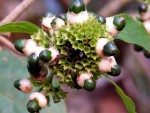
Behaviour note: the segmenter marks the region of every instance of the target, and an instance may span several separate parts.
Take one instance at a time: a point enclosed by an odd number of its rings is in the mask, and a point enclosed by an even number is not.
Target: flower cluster
[[[141,4],[140,3],[138,7],[139,17],[138,15],[137,19],[142,22],[144,26],[147,31],[148,34],[150,34],[150,6],[146,5],[148,4],[142,3]],[[150,52],[142,47],[142,46],[135,44],[134,45],[134,50],[138,52],[144,51],[143,52],[143,53],[146,58],[150,58]]]
[[[38,87],[40,89],[36,92],[32,93],[29,97],[29,101],[27,105],[27,108],[30,113],[35,113],[39,111],[47,105],[49,101],[50,96],[52,96],[55,103],[59,102],[61,99],[65,98],[66,94],[59,85],[66,84],[72,88],[79,89],[84,89],[88,91],[93,91],[96,87],[96,82],[100,77],[102,73],[106,73],[112,76],[117,76],[121,74],[121,70],[114,57],[119,54],[119,50],[113,41],[114,41],[113,36],[117,35],[125,26],[126,22],[124,18],[119,16],[115,17],[111,17],[105,18],[102,16],[97,16],[96,14],[88,12],[83,1],[81,0],[72,0],[70,4],[68,12],[66,14],[62,14],[57,17],[51,13],[48,13],[43,17],[41,25],[43,27],[38,32],[31,36],[31,39],[25,40],[18,40],[14,43],[15,49],[29,57],[27,61],[28,62],[27,69],[30,74],[30,78],[15,81],[14,85],[16,88],[24,93],[29,93],[34,87]]]

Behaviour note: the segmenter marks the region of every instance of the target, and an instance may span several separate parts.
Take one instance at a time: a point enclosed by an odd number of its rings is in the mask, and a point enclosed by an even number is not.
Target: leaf
[[[120,16],[124,17],[126,21],[126,25],[124,29],[119,34],[114,37],[114,38],[122,40],[128,43],[131,43],[140,45],[149,51],[150,51],[150,36],[147,32],[145,28],[141,22],[135,20],[131,17],[126,14],[119,14],[121,15],[117,15],[115,16]]]
[[[128,112],[129,113],[136,113],[135,109],[135,105],[133,101],[128,97],[118,85],[106,74],[101,75],[103,76],[110,82],[114,85],[117,93],[118,93],[122,100],[125,105]]]
[[[13,85],[14,81],[18,79],[27,78],[29,75],[26,68],[27,63],[25,58],[23,59],[19,59],[13,56],[13,55],[6,51],[1,51],[0,54],[0,74],[1,72],[0,79],[0,103],[1,101],[0,108],[0,113],[28,113],[26,107],[28,100],[28,96],[30,95],[24,94],[15,89]],[[62,103],[54,104],[52,101],[50,107],[46,107],[45,109],[41,110],[41,112],[39,113],[66,113],[66,110],[64,101],[60,102]]]
[[[39,27],[29,22],[21,21],[19,22],[13,22],[3,25],[0,26],[0,32],[13,32],[22,33],[33,34],[37,32],[38,32]]]

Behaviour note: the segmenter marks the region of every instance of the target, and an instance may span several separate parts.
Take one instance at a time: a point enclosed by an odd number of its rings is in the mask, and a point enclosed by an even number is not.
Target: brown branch
[[[103,15],[103,16],[107,17],[118,12],[122,7],[126,5],[130,2],[134,0],[111,0],[109,3],[104,6],[105,7],[101,9],[98,13],[99,15]]]
[[[23,0],[13,11],[0,22],[0,26],[1,25],[14,21],[22,14],[23,14],[23,13],[32,3],[36,1],[37,0]]]

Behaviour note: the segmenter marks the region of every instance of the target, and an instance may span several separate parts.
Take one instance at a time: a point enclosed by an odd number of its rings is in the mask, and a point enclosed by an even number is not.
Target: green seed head
[[[141,52],[143,49],[143,47],[139,45],[135,44],[134,45],[134,50],[138,52]]]
[[[25,45],[25,43],[26,41],[22,39],[18,39],[20,40],[15,41],[14,46],[17,51],[21,53],[23,53],[22,49],[23,50],[24,49]]]
[[[19,90],[20,90],[20,80],[16,80],[14,83],[14,87]]]
[[[44,50],[40,52],[39,57],[41,61],[46,62],[46,63],[50,61],[52,57],[51,56],[51,51],[47,50]]]
[[[104,46],[103,53],[105,56],[114,56],[120,53],[119,52],[119,51],[117,47],[114,43],[110,42],[108,43]]]
[[[118,65],[114,65],[113,67],[112,65],[111,72],[107,74],[110,74],[112,76],[119,76],[121,72],[120,66]]]
[[[146,50],[144,50],[144,55],[146,58],[150,58],[150,52]]]
[[[142,13],[147,12],[148,8],[148,7],[145,3],[141,3],[140,5],[139,3],[138,9],[139,13]]]
[[[85,4],[84,4],[83,0],[72,0],[69,7],[69,12],[73,12],[77,14],[81,12],[86,10]]]
[[[39,57],[34,53],[32,53],[28,58],[28,64],[30,65],[34,65],[32,66],[37,65],[39,64]]]
[[[41,109],[37,100],[30,100],[27,105],[27,110],[31,113],[33,113],[37,112]]]
[[[89,79],[84,81],[84,88],[88,91],[93,91],[96,87],[96,80],[93,78]]]
[[[98,17],[97,17],[99,22],[102,24],[105,24],[106,22],[106,21],[105,17],[101,16],[100,16]]]
[[[125,19],[122,17],[114,17],[113,23],[116,27],[118,31],[124,30],[122,29],[125,27],[126,23]]]

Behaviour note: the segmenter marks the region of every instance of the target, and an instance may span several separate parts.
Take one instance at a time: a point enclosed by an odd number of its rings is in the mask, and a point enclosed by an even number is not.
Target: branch
[[[10,22],[15,21],[22,13],[23,15],[23,13],[30,5],[36,1],[37,0],[23,0],[13,11],[0,22],[0,25],[6,24]]]
[[[126,5],[130,2],[134,0],[111,0],[109,3],[104,6],[105,7],[101,9],[98,13],[99,15],[103,15],[103,16],[107,17],[118,12],[122,7]]]

